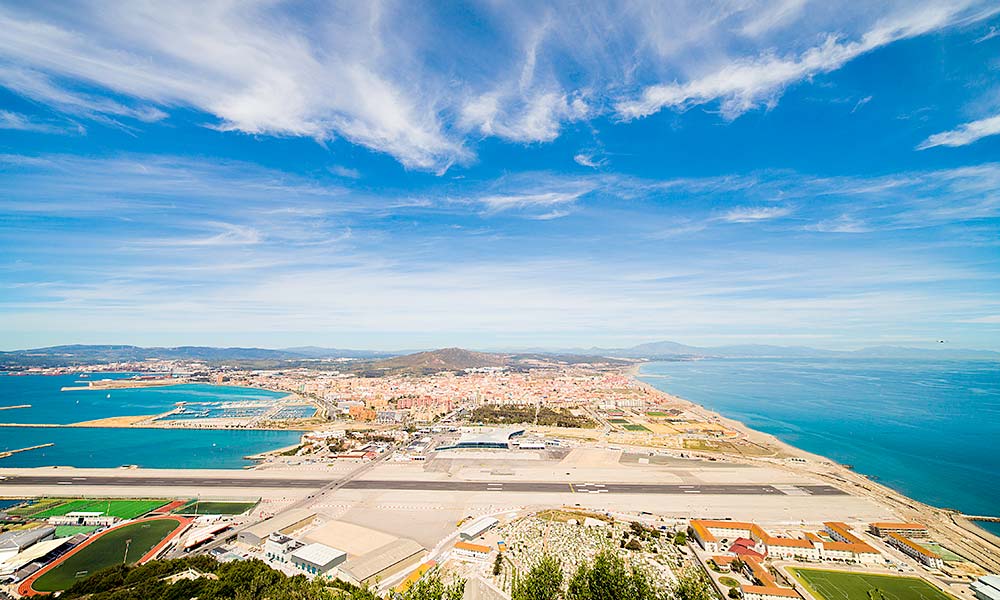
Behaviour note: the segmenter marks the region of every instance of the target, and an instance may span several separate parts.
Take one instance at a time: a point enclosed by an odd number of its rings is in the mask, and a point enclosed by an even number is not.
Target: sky
[[[888,344],[1000,349],[1000,9],[995,2],[925,0],[873,2],[808,1],[380,2],[243,1],[0,2],[0,349],[78,343],[399,349],[458,345],[483,349],[621,346],[664,339],[695,344],[765,343],[841,348]]]

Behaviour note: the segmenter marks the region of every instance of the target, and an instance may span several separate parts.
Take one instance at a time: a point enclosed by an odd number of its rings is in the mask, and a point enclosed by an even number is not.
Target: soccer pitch
[[[953,598],[921,579],[914,577],[897,576],[814,569],[791,568],[787,569],[816,597],[823,600],[870,600],[869,592],[877,588],[886,600],[954,600]]]
[[[174,518],[164,518],[147,521],[140,521],[104,533],[41,576],[30,586],[37,592],[50,592],[64,590],[77,581],[105,568],[119,564],[136,562],[178,527],[181,522]]]
[[[197,501],[181,507],[174,511],[175,514],[192,515],[236,515],[241,514],[254,507],[258,503],[254,502],[220,501]]]
[[[132,519],[145,514],[156,508],[166,504],[167,500],[125,500],[103,499],[81,499],[77,500],[65,500],[58,504],[31,515],[31,517],[43,519],[53,516],[62,516],[72,512],[99,512],[109,516],[114,516],[123,519]]]
[[[630,431],[636,431],[649,432],[650,430],[642,425],[634,424],[629,424],[622,426],[626,429]]]

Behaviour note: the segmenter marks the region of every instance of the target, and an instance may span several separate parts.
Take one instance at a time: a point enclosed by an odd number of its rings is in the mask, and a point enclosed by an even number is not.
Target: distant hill
[[[409,353],[409,351],[394,352],[390,351],[384,351],[362,350],[331,348],[312,346],[300,346],[281,349],[284,351],[303,357],[320,359],[325,358],[385,358]]]
[[[115,362],[132,362],[157,359],[166,360],[192,360],[218,363],[231,361],[236,363],[257,362],[268,364],[289,361],[299,361],[320,358],[369,358],[391,356],[391,353],[327,349],[314,349],[310,352],[287,349],[283,350],[256,348],[232,347],[223,348],[200,346],[160,347],[142,347],[130,345],[62,345],[49,347],[4,352],[0,352],[0,365],[8,368],[29,367],[79,366]]]
[[[442,371],[447,370],[461,370],[474,368],[501,367],[509,365],[508,355],[479,352],[458,348],[446,348],[439,350],[420,352],[377,361],[368,365],[372,368],[381,369],[405,369]]]
[[[343,369],[343,365],[324,365],[323,359],[355,358],[351,371],[372,373],[389,372],[429,373],[440,371],[460,371],[472,368],[494,367],[527,368],[579,364],[607,366],[623,365],[632,360],[704,358],[875,358],[898,359],[971,359],[1000,360],[1000,352],[946,347],[920,348],[892,346],[875,346],[853,351],[838,351],[795,346],[757,345],[753,344],[706,347],[691,346],[668,341],[641,344],[627,348],[585,348],[550,350],[539,349],[493,353],[454,348],[403,354],[399,352],[339,349],[308,346],[282,349],[192,346],[164,347],[143,347],[131,345],[65,345],[5,352],[0,352],[0,368],[13,369],[36,367],[82,366],[114,362],[135,362],[154,359],[202,361],[216,365],[222,364],[251,368],[290,368],[300,366]]]

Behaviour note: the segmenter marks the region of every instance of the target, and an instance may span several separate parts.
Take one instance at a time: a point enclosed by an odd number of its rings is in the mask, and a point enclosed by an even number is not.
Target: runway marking
[[[572,483],[568,483],[571,494],[576,492]]]

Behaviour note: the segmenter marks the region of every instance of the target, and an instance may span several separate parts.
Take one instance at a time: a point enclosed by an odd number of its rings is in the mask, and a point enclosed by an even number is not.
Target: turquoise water
[[[649,363],[641,368],[641,379],[657,388],[692,401],[805,450],[831,458],[905,494],[932,505],[958,509],[966,513],[1000,516],[1000,364],[990,361],[974,361],[746,359],[711,360]],[[997,524],[982,524],[998,534]]]
[[[62,387],[85,386],[87,381],[131,376],[127,374],[93,374],[87,380],[75,375],[43,376],[0,376],[0,406],[31,404],[31,409],[0,410],[0,422],[65,424],[117,416],[153,415],[171,410],[177,402],[206,403],[271,401],[289,394],[260,389],[200,384],[186,384],[173,386],[114,390],[78,390],[59,392]]]
[[[56,444],[51,447],[16,454],[0,460],[0,467],[32,467],[54,465],[85,467],[116,467],[129,463],[150,468],[240,468],[251,463],[242,457],[297,443],[301,433],[291,431],[72,428],[4,427],[0,429],[0,450],[20,448],[47,443]],[[0,422],[65,424],[115,416],[151,415],[168,411],[179,401],[217,403],[273,400],[287,394],[258,389],[192,384],[155,388],[101,391],[60,391],[61,387],[74,385],[78,376],[0,376],[0,406],[31,404],[31,409],[0,410]],[[102,373],[91,378],[106,378]]]

